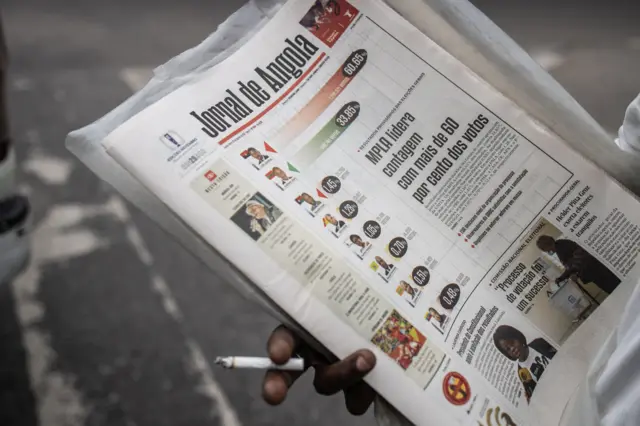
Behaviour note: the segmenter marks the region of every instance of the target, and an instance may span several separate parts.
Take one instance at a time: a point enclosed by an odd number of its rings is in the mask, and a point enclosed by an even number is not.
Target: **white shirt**
[[[640,154],[640,94],[629,106],[626,112],[623,124],[619,130],[618,138],[616,142],[621,149],[625,151]]]

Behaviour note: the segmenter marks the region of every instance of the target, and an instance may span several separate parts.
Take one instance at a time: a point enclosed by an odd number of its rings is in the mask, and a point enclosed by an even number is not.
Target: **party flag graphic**
[[[317,189],[317,195],[321,198],[326,198],[324,199],[328,198],[324,193]]]
[[[296,172],[296,173],[300,173],[298,169],[290,163],[288,161],[287,164],[289,171]]]
[[[268,152],[277,153],[277,151],[265,141],[264,144],[265,150]]]

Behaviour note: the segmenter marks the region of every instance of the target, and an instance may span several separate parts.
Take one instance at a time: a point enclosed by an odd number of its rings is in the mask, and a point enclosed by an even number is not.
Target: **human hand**
[[[344,391],[346,407],[351,414],[362,415],[368,410],[375,396],[375,391],[362,380],[374,367],[376,363],[375,355],[371,351],[361,350],[355,352],[343,360],[332,363],[324,357],[310,348],[297,336],[292,331],[281,325],[273,331],[268,341],[267,348],[270,359],[278,365],[284,364],[297,353],[304,353],[306,361],[315,369],[314,387],[320,395],[331,395]],[[274,371],[268,371],[265,375],[263,386],[263,400],[272,405],[279,405],[285,400],[289,389],[304,372]]]

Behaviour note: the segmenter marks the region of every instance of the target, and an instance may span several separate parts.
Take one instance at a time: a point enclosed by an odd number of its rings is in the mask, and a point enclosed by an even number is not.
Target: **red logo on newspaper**
[[[206,178],[211,182],[212,182],[217,178],[217,174],[210,170],[204,174],[205,178]]]
[[[345,0],[314,0],[313,5],[299,23],[306,28],[329,47],[332,47],[338,40],[358,14],[359,11]]]
[[[450,372],[444,377],[443,384],[443,392],[445,397],[451,404],[459,406],[466,404],[471,399],[471,390],[468,382],[460,373],[454,372]]]

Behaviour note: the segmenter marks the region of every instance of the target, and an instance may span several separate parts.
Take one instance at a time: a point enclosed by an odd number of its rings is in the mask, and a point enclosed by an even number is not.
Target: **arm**
[[[574,248],[571,255],[570,259],[565,265],[565,270],[560,277],[556,278],[556,282],[561,281],[569,277],[574,274],[578,274],[582,269],[592,261],[592,256],[587,252],[576,244],[574,243]]]
[[[581,253],[584,253],[580,247],[576,243],[566,240],[562,240],[563,245],[560,246],[558,256],[561,260],[565,268],[563,272],[556,280],[556,282],[564,281],[572,275],[578,272],[582,263],[583,257]]]
[[[619,130],[618,139],[616,139],[616,143],[622,150],[636,154],[640,154],[640,94],[629,106],[626,112],[623,124]]]
[[[552,359],[558,351],[554,347],[545,340],[541,338],[539,338],[532,341],[529,346],[546,357]]]
[[[572,275],[576,273],[578,271],[571,268],[566,268],[564,272],[558,277],[555,279],[556,283],[558,283],[567,279]]]

